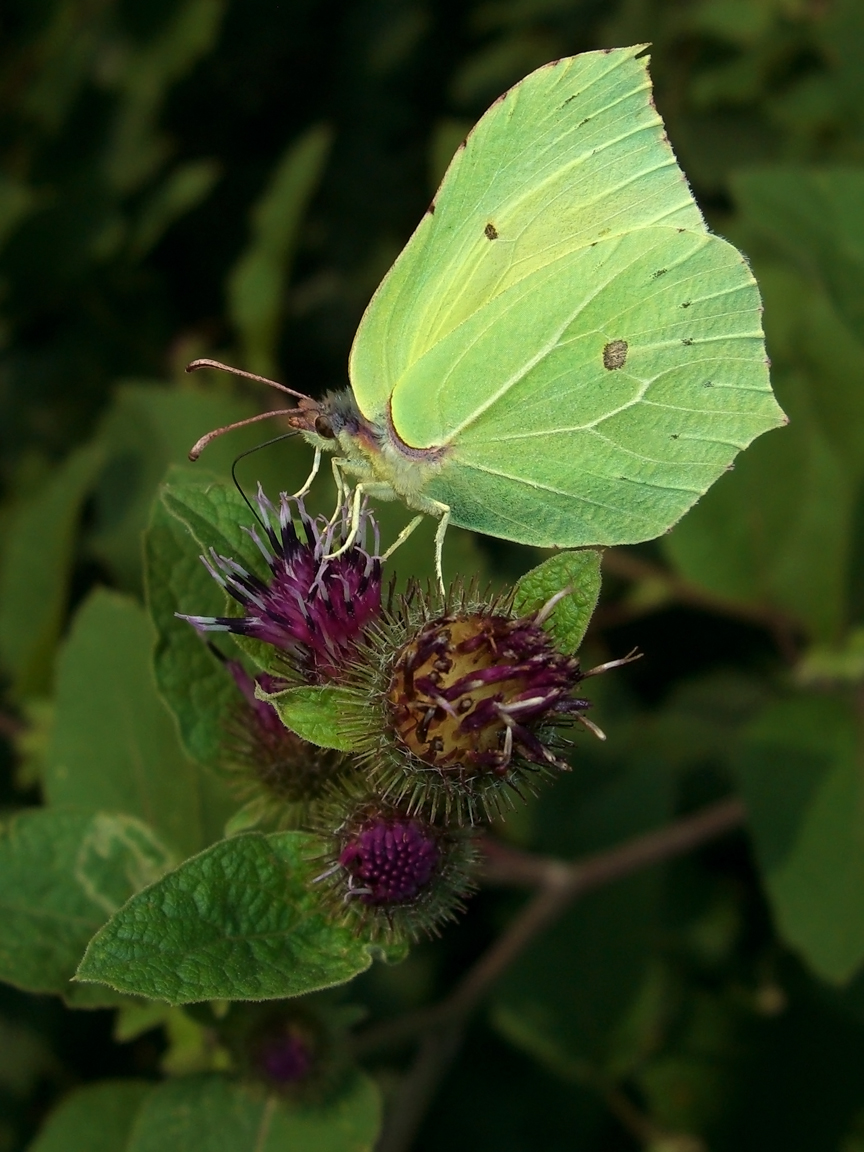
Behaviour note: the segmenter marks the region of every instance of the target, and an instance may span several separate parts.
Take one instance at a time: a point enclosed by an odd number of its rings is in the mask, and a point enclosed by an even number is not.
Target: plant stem
[[[577,897],[652,865],[679,856],[743,824],[747,813],[741,800],[729,799],[613,848],[570,863],[553,858],[534,856],[489,841],[486,846],[485,878],[492,883],[532,887],[538,889],[495,943],[480,957],[456,988],[440,1003],[366,1029],[355,1038],[354,1051],[358,1055],[401,1043],[418,1034],[426,1033],[416,1059],[395,1096],[377,1152],[404,1152],[409,1148],[439,1081],[457,1052],[465,1022],[493,984],[543,929],[553,923]]]

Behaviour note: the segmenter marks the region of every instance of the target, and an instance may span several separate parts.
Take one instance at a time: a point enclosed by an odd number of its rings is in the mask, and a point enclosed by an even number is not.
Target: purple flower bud
[[[417,819],[401,820],[384,816],[375,819],[346,845],[339,857],[339,864],[350,874],[349,891],[364,903],[386,905],[403,903],[414,899],[429,882],[440,855],[435,836]]]
[[[438,932],[441,924],[463,908],[463,898],[473,890],[477,855],[471,836],[452,831],[420,814],[408,814],[406,805],[393,804],[367,790],[361,779],[342,781],[315,812],[314,826],[326,846],[321,858],[327,864],[314,882],[333,915],[372,938],[400,941]]]
[[[301,500],[282,494],[278,512],[259,486],[257,500],[264,535],[255,527],[245,529],[266,560],[272,576],[266,581],[213,550],[201,559],[215,579],[244,610],[238,617],[181,616],[201,631],[225,631],[254,638],[284,651],[306,679],[315,683],[339,678],[368,625],[379,615],[381,604],[381,562],[377,552],[377,529],[370,514],[363,510],[356,542],[341,555],[331,557],[348,530],[348,508],[336,522],[310,518]],[[370,526],[375,538],[375,549],[367,552],[364,539]],[[293,523],[292,512],[300,519],[305,539],[301,539]]]
[[[298,1084],[308,1076],[312,1065],[314,1056],[308,1038],[299,1032],[288,1029],[283,1035],[267,1038],[261,1045],[257,1055],[259,1068],[265,1077],[281,1087]]]
[[[224,753],[227,764],[244,775],[235,777],[239,795],[249,798],[262,787],[275,801],[293,805],[305,805],[319,798],[328,784],[346,770],[346,760],[340,753],[310,744],[285,727],[272,705],[255,697],[256,683],[270,693],[285,685],[274,677],[262,673],[255,679],[236,661],[228,661],[227,666],[244,698],[226,719]]]

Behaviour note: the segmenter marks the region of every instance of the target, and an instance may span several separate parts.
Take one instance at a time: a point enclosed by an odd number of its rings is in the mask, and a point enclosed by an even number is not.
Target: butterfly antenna
[[[201,437],[188,453],[188,458],[193,462],[197,460],[204,449],[213,440],[226,433],[273,417],[290,415],[297,410],[277,408],[237,422],[215,429]]]
[[[193,361],[186,366],[185,370],[188,374],[206,367],[226,372],[236,376],[262,383],[297,399],[309,399],[306,395],[263,376],[239,369],[208,358],[201,358]]]
[[[247,450],[235,457],[231,467],[231,476],[237,490],[261,526],[265,527],[260,515],[247,496],[242,487],[236,475],[236,465],[244,458],[251,455],[260,450],[297,434],[296,430],[278,435]]]
[[[305,400],[310,399],[303,394],[265,377],[226,365],[214,360],[204,358],[195,360],[186,366],[186,372],[190,373],[203,368],[210,368],[227,372],[248,379],[265,384],[296,399]],[[204,435],[192,448],[189,453],[189,460],[196,461],[203,450],[211,441],[228,432],[277,416],[286,415],[295,410],[278,408],[213,430]]]

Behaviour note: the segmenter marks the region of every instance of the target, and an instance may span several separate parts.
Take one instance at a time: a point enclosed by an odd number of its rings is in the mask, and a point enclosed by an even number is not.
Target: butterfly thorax
[[[416,449],[405,443],[396,431],[388,409],[380,420],[370,419],[361,412],[350,389],[335,393],[330,391],[319,401],[303,400],[299,413],[291,418],[291,422],[309,442],[321,449],[339,453],[345,471],[358,477],[362,482],[390,488],[395,496],[402,497],[410,507],[425,508],[422,493],[430,478],[440,470],[447,449],[435,448]]]

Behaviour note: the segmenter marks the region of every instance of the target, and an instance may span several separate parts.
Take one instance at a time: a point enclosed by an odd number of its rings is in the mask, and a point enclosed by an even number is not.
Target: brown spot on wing
[[[621,368],[625,364],[628,352],[628,344],[626,340],[617,339],[606,344],[603,350],[603,361],[604,367],[608,370],[615,370]]]

